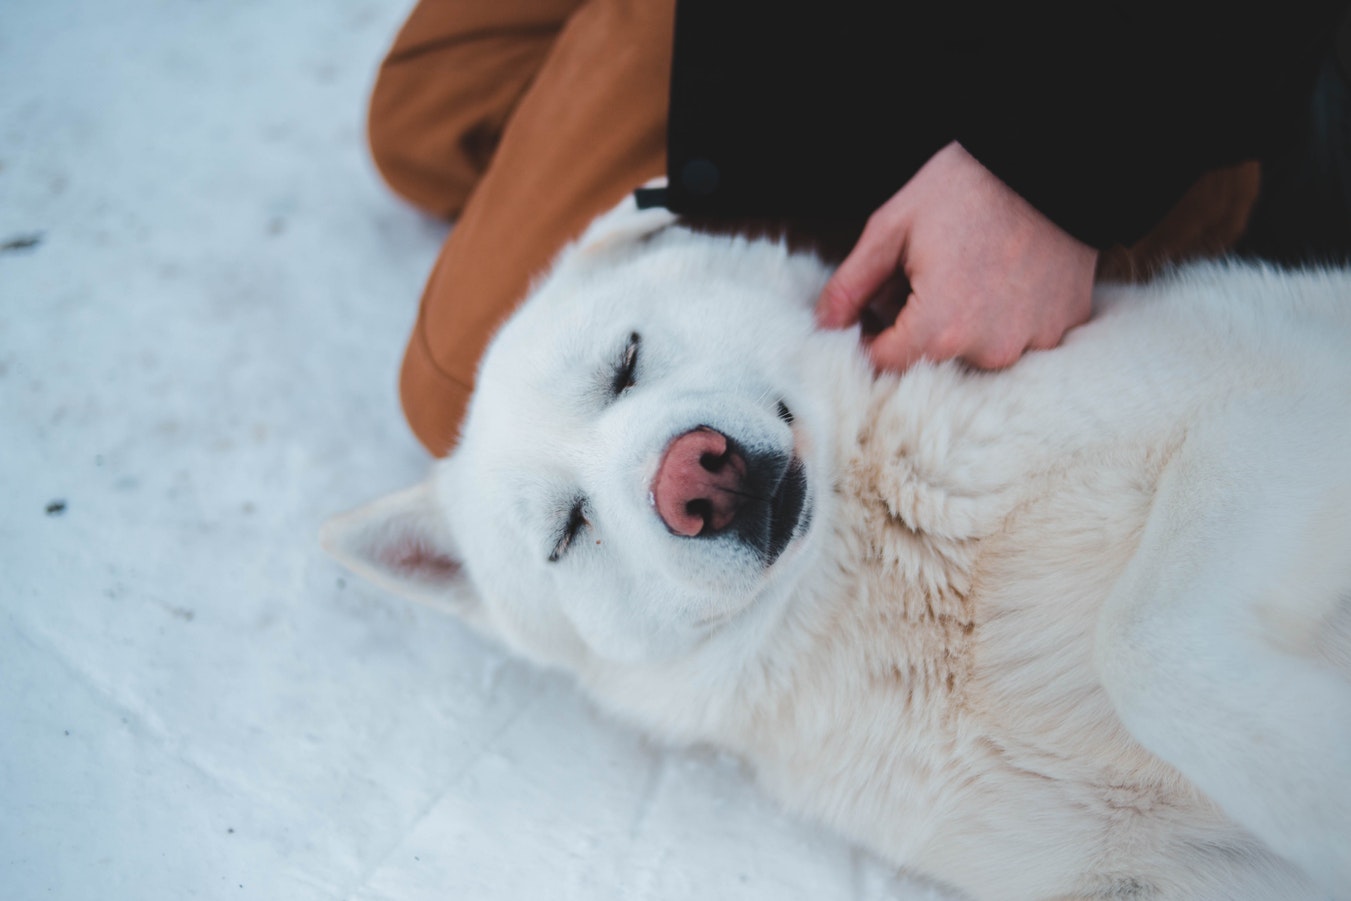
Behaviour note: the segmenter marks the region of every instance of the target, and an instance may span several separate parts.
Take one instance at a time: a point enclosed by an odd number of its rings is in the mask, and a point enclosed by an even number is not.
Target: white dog
[[[406,595],[444,605],[527,659],[570,671],[602,705],[668,741],[710,743],[746,758],[773,796],[909,868],[982,898],[1351,899],[1351,274],[1209,265],[1186,269],[1151,286],[1100,289],[1094,321],[1000,374],[923,363],[901,377],[873,376],[853,334],[814,330],[810,306],[829,274],[823,263],[772,243],[699,235],[627,206],[601,219],[561,259],[489,348],[458,449],[421,485],[332,521],[324,544],[351,568]]]

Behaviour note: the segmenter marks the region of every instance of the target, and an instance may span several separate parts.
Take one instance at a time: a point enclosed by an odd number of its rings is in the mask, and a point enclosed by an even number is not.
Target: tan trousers
[[[376,165],[394,190],[430,213],[458,219],[430,275],[403,362],[400,389],[405,415],[418,439],[436,456],[450,452],[472,389],[476,365],[491,335],[562,246],[596,216],[646,180],[665,173],[665,137],[675,0],[421,0],[403,27],[381,69],[370,104],[369,137]],[[1159,227],[1131,250],[1117,248],[1104,255],[1101,272],[1110,278],[1146,272],[1161,260],[1228,248],[1241,232],[1257,188],[1256,167],[1252,165],[1213,173],[1202,180]]]
[[[401,394],[406,416],[417,437],[436,456],[451,450],[472,388],[476,364],[492,333],[564,244],[636,186],[665,172],[665,127],[674,3],[667,0],[422,0],[403,28],[381,70],[371,101],[369,132],[376,164],[392,187],[428,212],[458,218],[431,274],[402,368]]]

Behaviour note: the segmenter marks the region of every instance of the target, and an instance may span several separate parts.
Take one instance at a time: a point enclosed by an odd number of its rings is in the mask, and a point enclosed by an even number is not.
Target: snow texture
[[[316,533],[325,516],[420,478],[428,461],[403,424],[395,394],[397,367],[422,284],[447,227],[420,217],[381,185],[366,155],[362,116],[376,64],[409,7],[389,0],[10,0],[0,14],[0,608],[0,898],[7,899],[638,899],[932,899],[940,896],[817,828],[778,811],[736,762],[702,749],[661,749],[597,713],[566,680],[508,659],[444,616],[350,580],[317,549]]]

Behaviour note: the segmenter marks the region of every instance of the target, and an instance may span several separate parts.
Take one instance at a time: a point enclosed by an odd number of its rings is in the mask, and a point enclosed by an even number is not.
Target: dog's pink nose
[[[722,530],[732,523],[743,502],[747,465],[743,456],[730,447],[726,436],[708,427],[700,427],[679,436],[668,446],[653,483],[653,496],[658,515],[673,533],[687,537],[697,536],[706,529],[712,532]]]

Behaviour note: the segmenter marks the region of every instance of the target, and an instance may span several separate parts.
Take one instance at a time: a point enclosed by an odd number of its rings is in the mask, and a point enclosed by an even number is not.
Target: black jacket
[[[1229,2],[1137,2],[1131,5],[1013,3],[918,4],[883,0],[814,5],[726,0],[678,0],[668,136],[669,208],[698,217],[773,217],[860,222],[900,188],[931,155],[954,138],[1002,180],[1066,230],[1095,247],[1132,242],[1150,229],[1203,170],[1276,152],[1297,128],[1319,60],[1326,53],[1347,0],[1292,0],[1257,14]]]

